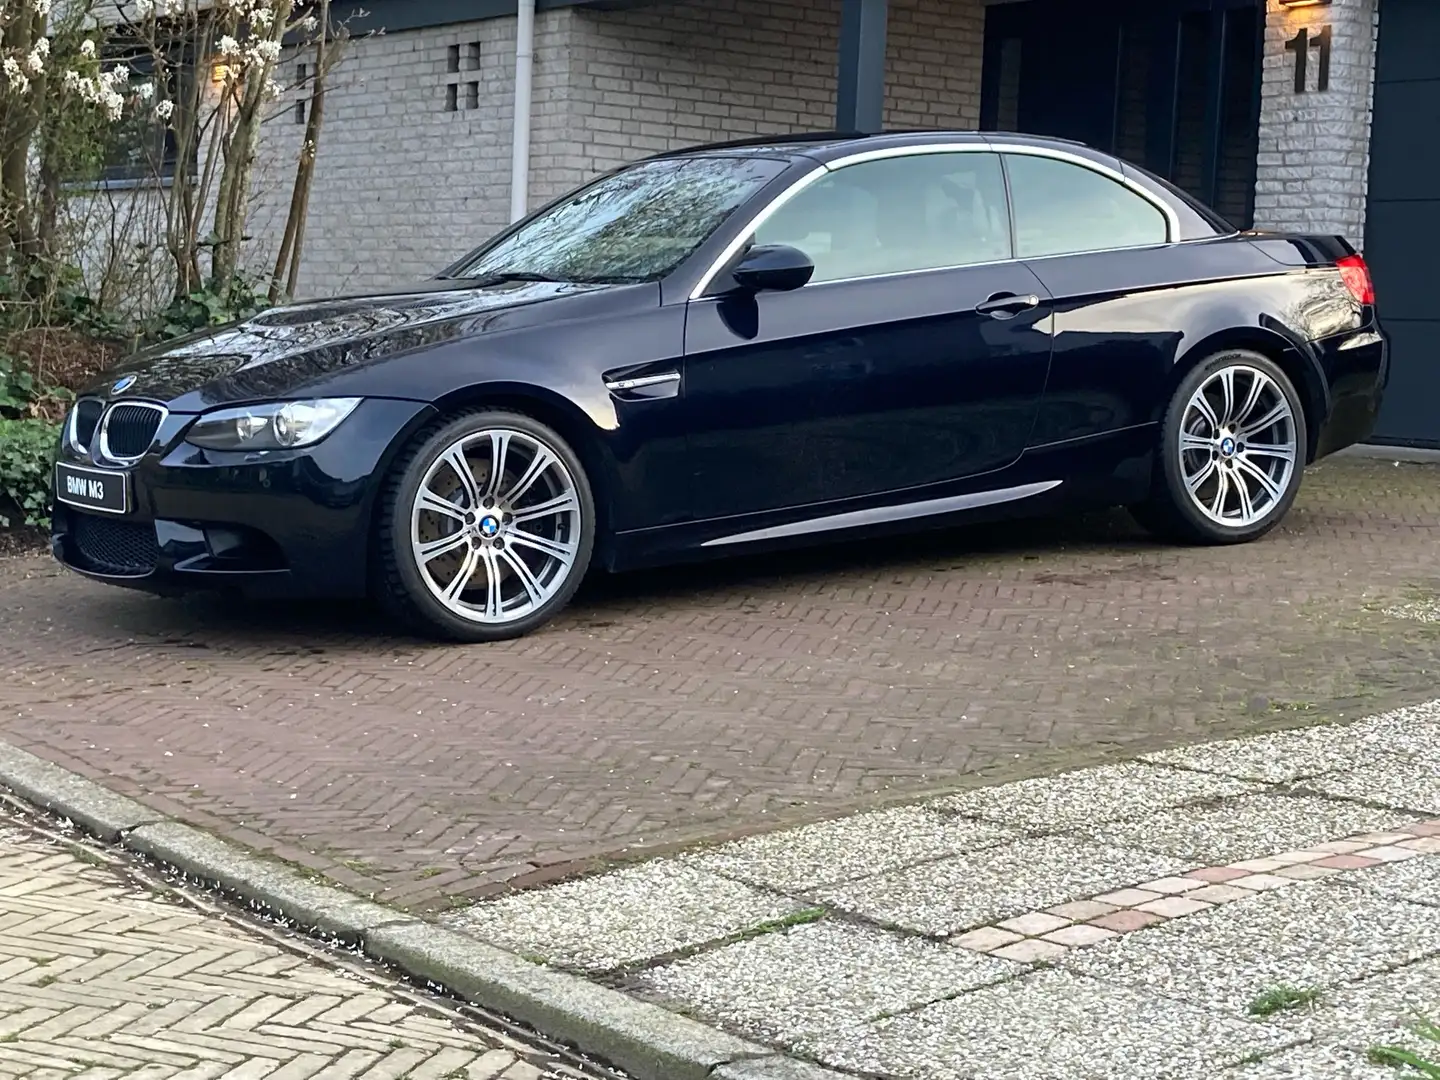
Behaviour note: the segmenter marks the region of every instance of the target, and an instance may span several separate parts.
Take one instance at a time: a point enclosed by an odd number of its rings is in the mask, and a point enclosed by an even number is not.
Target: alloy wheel
[[[1285,391],[1267,373],[1248,365],[1231,365],[1215,371],[1194,391],[1182,415],[1178,449],[1180,472],[1189,497],[1198,510],[1216,524],[1242,529],[1262,521],[1282,502],[1297,467],[1299,451],[1296,417]]]
[[[421,481],[411,507],[411,543],[413,559],[427,588],[451,613],[477,623],[502,626],[533,615],[561,592],[570,578],[581,546],[581,502],[575,479],[557,451],[532,434],[515,429],[496,428],[465,434],[433,458]]]

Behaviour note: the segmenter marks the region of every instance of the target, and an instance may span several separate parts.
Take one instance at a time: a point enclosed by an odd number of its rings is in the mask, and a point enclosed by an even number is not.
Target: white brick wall
[[[310,208],[299,294],[378,289],[427,277],[504,226],[508,222],[513,101],[515,20],[495,19],[441,28],[384,34],[355,40],[332,74]],[[564,155],[569,134],[566,108],[569,12],[557,11],[537,17],[532,150],[537,171]],[[250,263],[268,271],[284,220],[303,125],[295,122],[292,101],[267,129],[250,230],[257,237]],[[293,83],[295,62],[310,62],[308,57],[286,56],[285,81]],[[449,48],[459,46],[462,71],[449,73]],[[446,111],[447,85],[457,84],[458,110]],[[468,108],[471,82],[477,84],[478,108]]]
[[[1328,7],[1284,9],[1277,0],[1268,0],[1255,210],[1257,227],[1344,235],[1359,248],[1364,234],[1375,50],[1378,27],[1377,0],[1336,0]],[[1319,63],[1318,50],[1312,47],[1309,58],[1309,93],[1294,92],[1294,54],[1283,47],[1301,27],[1310,28],[1312,39],[1326,23],[1334,28],[1329,91],[1315,92]]]
[[[298,296],[388,288],[428,276],[508,223],[515,23],[514,18],[357,38],[332,74],[307,226]],[[561,9],[537,17],[530,198],[532,205],[558,195],[598,173],[650,153],[701,142],[833,127],[840,0],[691,0],[683,4],[610,11]],[[978,123],[985,0],[890,0],[886,125],[893,127],[975,127]],[[295,119],[296,97],[308,97],[308,89],[277,105],[265,128],[254,183],[246,263],[251,270],[270,272],[288,207],[303,125]],[[297,63],[313,64],[309,55],[286,55],[278,81],[294,83]],[[135,206],[154,204],[154,192],[120,195]],[[458,111],[446,111],[446,87],[457,84]],[[459,46],[462,71],[448,72],[450,47]]]
[[[703,142],[834,127],[839,20],[839,0],[691,0],[682,4],[614,11],[576,11],[571,66],[577,145],[584,147],[570,172],[545,180],[563,186],[590,174],[647,154]],[[984,17],[984,0],[892,0],[887,34],[888,72],[885,123],[891,127],[974,127],[978,125]]]
[[[333,77],[317,166],[299,294],[382,288],[427,276],[507,224],[512,120],[514,19],[497,19],[441,29],[395,33],[356,41]],[[559,10],[538,16],[530,195],[532,205],[564,192],[597,173],[662,149],[758,134],[832,128],[834,121],[839,3],[835,0],[694,0],[682,5],[612,11]],[[893,127],[975,127],[978,123],[984,0],[891,0],[886,124]],[[284,219],[302,126],[294,122],[288,109],[268,130],[250,231],[258,237],[251,263],[266,271]],[[480,44],[480,70],[447,75],[447,46],[460,44],[463,67],[472,43]],[[460,112],[444,112],[445,84],[460,81]],[[466,110],[465,82],[479,82],[479,109]],[[295,58],[286,58],[286,76],[293,80]]]

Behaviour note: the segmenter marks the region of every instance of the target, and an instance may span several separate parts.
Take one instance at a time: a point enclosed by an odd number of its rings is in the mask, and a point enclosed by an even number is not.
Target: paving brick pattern
[[[1440,852],[1440,818],[1413,823],[1404,830],[1385,834],[1362,834],[1268,857],[1215,867],[1203,867],[1175,876],[1018,916],[950,938],[952,944],[979,952],[1022,961],[1048,960],[1064,954],[1067,949],[1084,947],[1169,920],[1173,921],[1214,909],[1218,906],[1305,881],[1312,881]]]
[[[486,647],[440,647],[392,636],[365,610],[160,600],[93,585],[35,559],[0,564],[0,737],[215,833],[309,866],[401,906],[429,909],[585,868],[598,858],[808,819],[964,784],[981,772],[1015,776],[1188,742],[1365,713],[1433,696],[1437,626],[1385,612],[1440,594],[1440,467],[1347,459],[1312,469],[1289,521],[1265,542],[1227,550],[1157,547],[1119,514],[963,531],[597,582],[553,628],[521,641]]]
[[[284,950],[219,918],[149,891],[126,877],[0,820],[0,1076],[44,1080],[109,1080],[120,1077],[256,1080],[367,1078],[371,1080],[559,1080],[559,1073],[403,1000],[373,983]]]

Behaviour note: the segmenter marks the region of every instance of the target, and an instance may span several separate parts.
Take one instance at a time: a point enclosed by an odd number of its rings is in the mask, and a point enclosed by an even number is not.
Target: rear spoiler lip
[[[1361,254],[1344,236],[1265,230],[1250,230],[1240,234],[1254,243],[1256,247],[1283,265],[1298,267],[1333,267],[1341,259]]]

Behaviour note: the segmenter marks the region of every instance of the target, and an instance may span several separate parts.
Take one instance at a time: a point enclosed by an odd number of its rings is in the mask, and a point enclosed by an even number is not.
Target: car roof
[[[1056,148],[1086,152],[1086,156],[1107,157],[1081,142],[1054,137],[992,131],[915,129],[866,134],[829,131],[759,136],[752,138],[697,145],[653,155],[645,160],[703,156],[766,157],[788,159],[807,158],[823,162],[865,150],[942,142],[966,143],[993,142]]]

